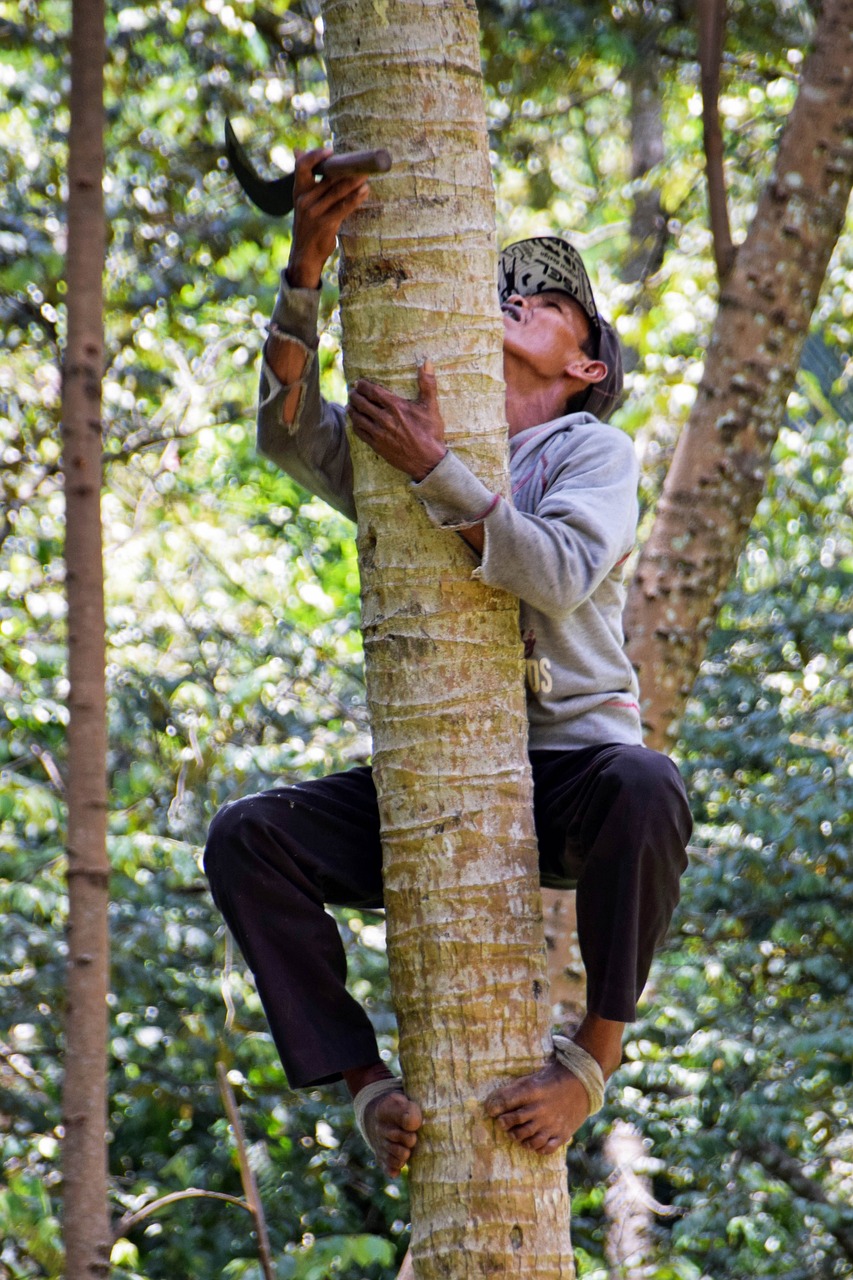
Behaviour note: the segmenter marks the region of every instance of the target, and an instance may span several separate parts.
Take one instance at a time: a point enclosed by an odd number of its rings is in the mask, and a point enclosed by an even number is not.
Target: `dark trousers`
[[[250,967],[290,1084],[295,1087],[339,1079],[342,1071],[377,1061],[377,1044],[368,1016],[346,990],[346,961],[337,926],[324,904],[377,908],[383,906],[378,806],[370,768],[355,768],[344,773],[260,793],[229,803],[213,818],[205,854],[205,868],[215,900]],[[577,887],[578,942],[587,972],[587,1010],[615,1021],[632,1021],[657,946],[662,941],[679,896],[679,878],[686,865],[685,847],[692,825],[683,782],[671,760],[647,748],[615,744],[557,752],[531,752],[541,881],[545,887]]]

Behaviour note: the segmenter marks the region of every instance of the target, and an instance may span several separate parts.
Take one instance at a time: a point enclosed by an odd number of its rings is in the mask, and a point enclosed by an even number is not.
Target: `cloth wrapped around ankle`
[[[357,1127],[368,1146],[373,1149],[364,1127],[364,1118],[367,1107],[376,1099],[388,1093],[396,1091],[403,1092],[403,1085],[401,1079],[390,1077],[372,1082],[361,1089],[355,1096],[353,1100],[353,1105]]]
[[[587,1093],[590,1105],[590,1116],[599,1111],[603,1105],[605,1093],[605,1079],[600,1065],[595,1058],[574,1041],[566,1036],[555,1034],[552,1037],[556,1059],[580,1081]]]

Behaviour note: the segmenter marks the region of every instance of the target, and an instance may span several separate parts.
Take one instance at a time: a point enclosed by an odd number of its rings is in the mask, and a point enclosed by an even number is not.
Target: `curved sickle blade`
[[[272,180],[263,179],[255,170],[237,138],[230,121],[226,119],[225,126],[226,151],[232,170],[244,191],[258,208],[273,216],[284,216],[292,211],[294,203],[294,173]],[[393,164],[388,150],[380,149],[337,154],[330,156],[316,164],[313,171],[316,176],[332,178],[361,174],[379,174],[388,172]]]
[[[273,216],[285,216],[293,210],[294,174],[288,174],[279,179],[268,180],[263,178],[257,173],[237,138],[230,121],[226,119],[225,126],[225,140],[226,152],[231,168],[241,187],[255,205],[264,212]]]

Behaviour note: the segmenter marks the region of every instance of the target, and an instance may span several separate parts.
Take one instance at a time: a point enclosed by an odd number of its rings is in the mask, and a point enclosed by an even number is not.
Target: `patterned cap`
[[[539,237],[521,241],[506,247],[500,254],[498,282],[499,299],[502,303],[515,294],[525,298],[550,290],[564,292],[580,305],[590,322],[592,332],[597,342],[597,357],[607,365],[607,373],[601,382],[590,384],[582,408],[602,420],[606,420],[618,405],[623,386],[623,372],[621,351],[615,331],[598,311],[589,278],[579,253],[571,244],[557,237]]]

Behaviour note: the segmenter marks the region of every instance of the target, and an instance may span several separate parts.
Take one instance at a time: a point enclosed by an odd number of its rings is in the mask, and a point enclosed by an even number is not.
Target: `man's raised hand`
[[[398,396],[377,384],[360,379],[350,394],[349,409],[354,433],[392,466],[420,482],[445,456],[447,448],[444,442],[444,425],[438,404],[435,374],[431,361],[425,361],[417,370],[419,397],[414,402]]]
[[[295,152],[294,185],[294,209],[291,253],[285,276],[292,287],[318,288],[326,262],[334,250],[338,233],[342,224],[366,199],[369,193],[368,179],[364,174],[318,179],[313,172],[316,165],[333,154],[332,148],[319,148],[303,153]]]

